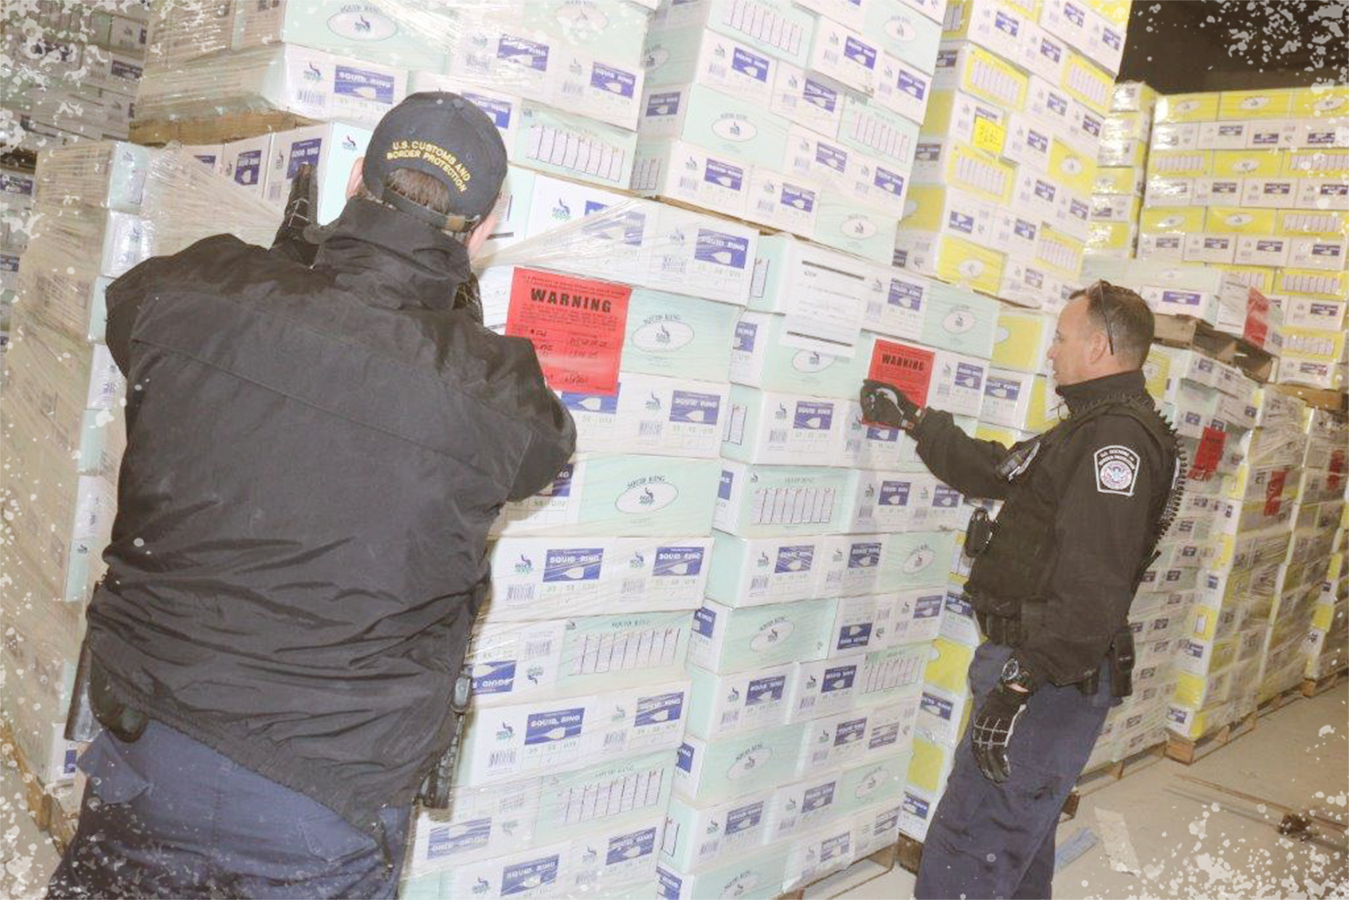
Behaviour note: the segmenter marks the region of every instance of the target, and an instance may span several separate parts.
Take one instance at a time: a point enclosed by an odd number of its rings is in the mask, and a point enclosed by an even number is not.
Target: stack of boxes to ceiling
[[[1301,683],[1305,675],[1307,642],[1328,577],[1339,524],[1344,512],[1344,459],[1349,430],[1342,415],[1321,409],[1307,408],[1302,424],[1308,438],[1300,469],[1287,472],[1284,491],[1277,491],[1273,481],[1267,484],[1266,505],[1291,504],[1292,535],[1286,556],[1278,570],[1274,601],[1269,612],[1270,625],[1263,653],[1263,665],[1257,700],[1262,702]],[[1290,491],[1286,484],[1295,479]]]
[[[1345,180],[1349,175],[1349,90],[1341,86],[1277,91],[1237,91],[1164,97],[1157,103],[1138,253],[1140,259],[1200,262],[1228,271],[1282,307],[1287,328],[1279,381],[1321,388],[1339,388],[1344,382],[1344,299],[1349,290],[1349,198]]]
[[[1335,534],[1334,547],[1313,615],[1312,626],[1307,638],[1306,678],[1317,681],[1342,670],[1349,664],[1349,570],[1346,566],[1346,536],[1349,532],[1349,504],[1346,504]],[[1342,462],[1337,472],[1341,477],[1341,488],[1345,487]]]
[[[17,290],[21,256],[29,241],[28,233],[36,179],[31,169],[0,165],[0,362],[8,345],[10,321],[14,297]],[[0,366],[0,385],[3,384],[3,366]]]
[[[37,2],[8,4],[0,28],[0,53],[11,63],[0,78],[0,147],[15,147],[30,151],[83,139],[126,139],[132,115],[133,99],[142,74],[149,3],[138,0],[41,0]]]
[[[1157,93],[1144,82],[1120,82],[1114,88],[1110,114],[1105,120],[1102,139],[1097,158],[1099,166],[1093,186],[1091,219],[1086,254],[1130,259],[1135,255],[1146,172],[1145,167]]]
[[[119,142],[88,142],[42,151],[34,194],[34,236],[26,251],[14,314],[12,350],[5,355],[7,385],[0,403],[0,436],[7,491],[7,538],[0,550],[0,563],[7,580],[3,618],[5,666],[12,675],[5,683],[3,710],[32,771],[48,786],[72,779],[76,747],[63,740],[62,731],[83,629],[83,607],[103,570],[101,555],[110,535],[119,462],[126,442],[122,409],[125,384],[103,342],[108,282],[152,254],[174,252],[205,233],[208,221],[228,222],[230,230],[255,241],[275,229],[276,217],[260,204],[238,203],[229,184],[203,172],[187,157]],[[78,803],[77,792],[61,795]]]
[[[726,3],[704,1],[663,4],[657,12],[645,56],[646,71],[633,190],[699,207],[803,238],[877,262],[889,263],[893,250],[896,220],[903,214],[917,135],[928,102],[940,26],[936,21],[945,0],[884,0],[867,4],[829,0],[793,4],[779,0]]]
[[[1026,305],[1040,306],[1043,298],[1057,300],[1075,288],[1090,227],[1091,194],[1102,131],[1121,57],[1124,31],[1101,12],[1127,11],[1128,3],[1086,5],[1073,0],[1039,3],[1008,0],[967,0],[949,5],[929,113],[923,125],[905,219],[900,222],[895,264]]]

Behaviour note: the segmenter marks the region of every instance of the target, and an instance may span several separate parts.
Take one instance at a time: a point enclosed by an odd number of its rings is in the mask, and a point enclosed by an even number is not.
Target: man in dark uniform
[[[861,397],[867,420],[908,430],[932,473],[967,495],[1004,501],[995,523],[976,512],[965,548],[974,558],[967,589],[986,640],[975,653],[969,674],[974,704],[969,736],[957,749],[954,767],[927,834],[915,892],[918,898],[1049,898],[1059,812],[1089,756],[1113,698],[1127,695],[1132,656],[1126,617],[1136,586],[1173,511],[1180,479],[1176,439],[1146,393],[1141,368],[1153,336],[1155,319],[1145,303],[1135,292],[1100,282],[1077,294],[1061,312],[1049,357],[1069,417],[1045,434],[1011,447],[967,437],[945,412],[922,409],[892,386],[868,380]]]
[[[455,299],[471,280],[470,257],[488,235],[506,167],[506,148],[488,115],[457,94],[420,92],[385,115],[351,178],[345,210],[320,236],[305,230],[305,190],[294,191],[276,246],[267,250],[222,234],[137,266],[108,287],[107,345],[127,380],[127,448],[121,468],[107,575],[90,602],[84,660],[93,715],[106,727],[79,762],[90,777],[77,835],[49,884],[50,897],[394,897],[413,799],[455,733],[450,700],[488,574],[485,539],[501,505],[544,488],[573,453],[572,418],[546,385],[530,342],[495,335]]]

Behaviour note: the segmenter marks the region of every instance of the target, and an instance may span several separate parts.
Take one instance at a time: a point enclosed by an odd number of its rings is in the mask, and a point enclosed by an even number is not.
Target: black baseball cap
[[[376,127],[368,145],[363,166],[363,182],[374,197],[438,228],[453,232],[468,231],[491,211],[507,172],[507,151],[493,120],[469,100],[455,93],[434,91],[412,94],[384,115]],[[408,168],[431,175],[446,186],[452,198],[451,211],[447,216],[384,188],[387,179],[396,168]]]

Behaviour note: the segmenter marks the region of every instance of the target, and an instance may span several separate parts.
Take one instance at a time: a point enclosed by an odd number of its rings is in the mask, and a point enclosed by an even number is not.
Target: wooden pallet
[[[1281,393],[1297,397],[1302,400],[1310,407],[1332,411],[1342,412],[1349,408],[1349,396],[1346,392],[1288,384],[1277,384],[1276,389]]]
[[[1303,696],[1309,698],[1317,696],[1337,686],[1341,680],[1349,676],[1349,670],[1341,670],[1318,679],[1307,678],[1303,682],[1300,689]]]
[[[1218,360],[1239,367],[1250,377],[1259,382],[1268,382],[1273,375],[1274,363],[1273,355],[1243,338],[1218,331],[1206,322],[1192,317],[1160,314],[1155,316],[1155,341],[1168,346],[1197,350]]]
[[[856,887],[889,873],[893,869],[897,856],[897,845],[892,844],[854,862],[848,868],[864,861],[873,862],[882,869],[860,882],[851,883],[841,888],[840,893],[846,892]],[[780,895],[778,900],[803,900],[806,891],[849,870],[845,869],[824,876]],[[835,897],[839,894],[828,893],[827,897]]]
[[[1122,760],[1116,761],[1083,774],[1078,780],[1075,791],[1079,796],[1086,796],[1112,784],[1128,775],[1149,767],[1161,761],[1166,756],[1166,742],[1161,742],[1137,752]]]
[[[1300,683],[1284,690],[1259,704],[1256,711],[1256,717],[1262,718],[1297,700],[1304,699],[1303,684]]]
[[[25,805],[35,824],[51,837],[58,851],[63,853],[73,839],[76,825],[76,817],[69,815],[38,777],[14,739],[8,724],[0,718],[0,764],[15,770],[23,786]]]
[[[1187,765],[1190,765],[1223,747],[1254,729],[1258,717],[1258,713],[1251,713],[1237,721],[1226,725],[1216,731],[1197,740],[1192,740],[1175,735],[1168,736],[1165,753],[1167,757]]]
[[[916,875],[920,866],[923,846],[922,842],[901,833],[896,846],[896,861],[900,867]]]
[[[289,130],[318,123],[312,120],[279,110],[268,110],[224,114],[203,118],[186,118],[167,120],[133,120],[129,129],[129,138],[134,143],[159,146],[175,141],[187,145],[224,143],[269,133]]]

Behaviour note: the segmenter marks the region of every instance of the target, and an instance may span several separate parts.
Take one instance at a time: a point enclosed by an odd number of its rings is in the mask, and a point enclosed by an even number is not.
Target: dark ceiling
[[[1142,80],[1164,93],[1303,86],[1319,83],[1349,83],[1349,0],[1133,0],[1120,80]]]

